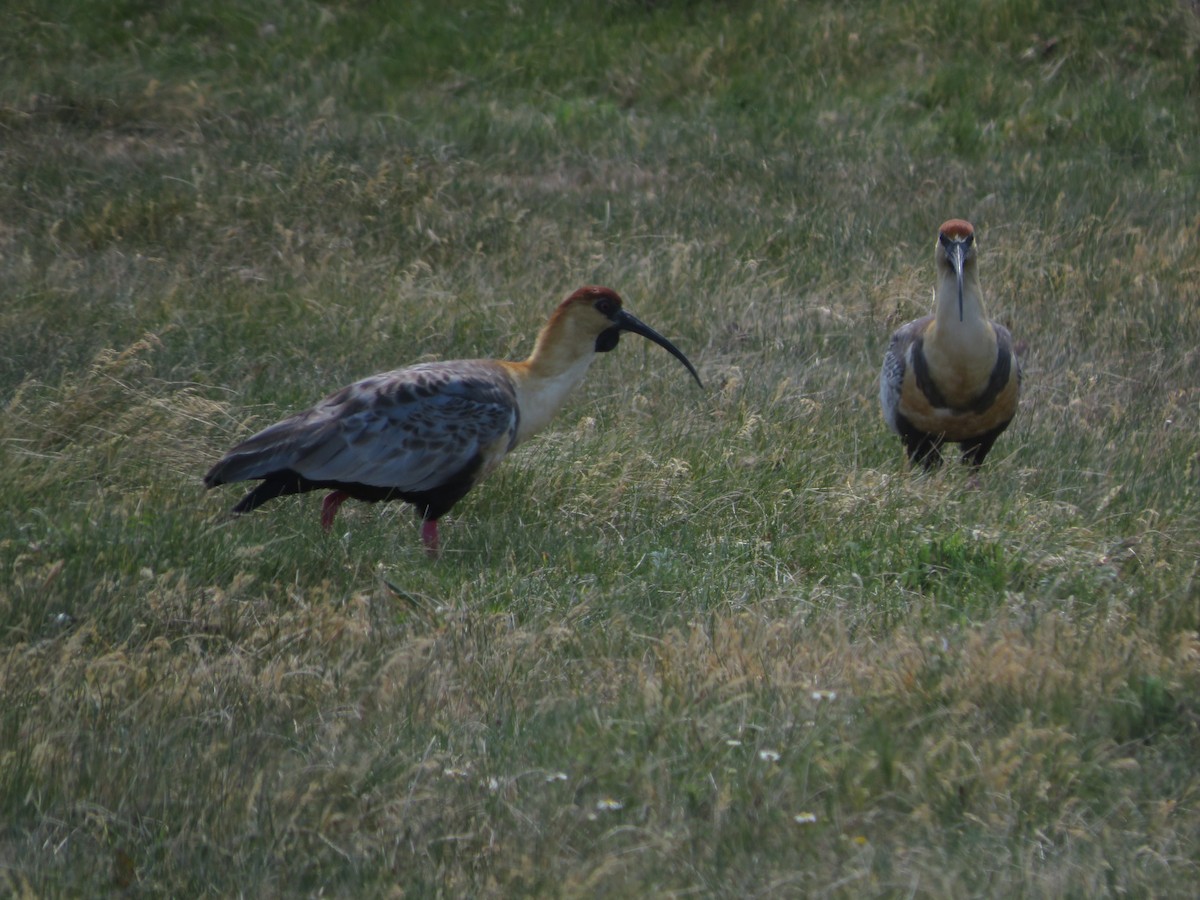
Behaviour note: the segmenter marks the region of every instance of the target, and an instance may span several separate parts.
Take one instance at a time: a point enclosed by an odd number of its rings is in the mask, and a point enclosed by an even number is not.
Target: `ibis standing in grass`
[[[233,448],[205,474],[204,483],[209,488],[232,482],[260,481],[232,510],[243,514],[278,496],[327,489],[321,515],[322,528],[330,530],[340,504],[351,498],[366,501],[402,500],[414,506],[423,522],[421,533],[426,550],[436,557],[439,547],[438,521],[515,447],[543,429],[583,378],[596,354],[615,349],[622,331],[642,335],[672,353],[700,384],[696,371],[684,354],[667,339],[623,309],[621,297],[608,287],[584,286],[560,304],[540,332],[530,356],[522,362],[479,359],[424,363],[380,374],[353,383],[307,409],[269,427]]]
[[[959,443],[964,463],[979,467],[996,440],[1012,421],[1018,406],[1021,372],[1009,330],[986,317],[978,274],[974,226],[961,219],[951,219],[940,227],[935,252],[937,271],[933,313],[902,326],[892,335],[880,375],[880,397],[884,420],[901,438],[909,459],[929,469],[941,463],[940,447],[946,441]]]

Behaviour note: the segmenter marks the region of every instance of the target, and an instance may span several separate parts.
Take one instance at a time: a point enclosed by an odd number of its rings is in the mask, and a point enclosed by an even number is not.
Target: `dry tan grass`
[[[1079,12],[1021,1],[979,11],[953,3],[902,4],[887,13],[772,2],[741,18],[698,5],[608,4],[567,15],[535,4],[444,20],[430,11],[273,7],[228,20],[166,6],[129,20],[147,71],[85,43],[32,63],[0,91],[0,271],[15,302],[0,305],[0,373],[3,377],[0,578],[0,880],[14,895],[501,896],[1161,896],[1185,894],[1197,878],[1200,494],[1200,220],[1195,216],[1193,46],[1173,6]],[[445,558],[425,561],[408,510],[350,506],[331,537],[318,530],[315,498],[291,498],[232,522],[233,491],[203,492],[199,475],[231,442],[355,377],[422,359],[524,353],[553,303],[587,280],[614,284],[639,316],[678,342],[699,366],[708,389],[697,392],[664,354],[630,340],[599,361],[555,428],[516,454],[449,516]],[[929,307],[932,229],[949,214],[977,222],[989,309],[1027,345],[1023,408],[975,483],[956,467],[914,477],[878,418],[875,377],[888,333]],[[49,13],[21,8],[19,21],[41,36],[21,53],[55,53]],[[544,53],[575,33],[581,15],[597,45],[578,57]],[[976,78],[927,38],[953,25]],[[493,57],[463,57],[460,47],[486,33]]]

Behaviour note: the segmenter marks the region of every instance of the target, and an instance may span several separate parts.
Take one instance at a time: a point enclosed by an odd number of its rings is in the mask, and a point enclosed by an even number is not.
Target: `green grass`
[[[1200,874],[1200,179],[1199,20],[1189,3],[747,3],[17,3],[0,38],[0,502],[9,513],[0,527],[0,884],[16,895],[257,896],[1188,896]],[[607,283],[701,368],[703,392],[664,353],[631,338],[601,360],[551,429],[514,455],[445,520],[443,559],[425,559],[409,509],[348,504],[333,536],[320,532],[315,497],[287,498],[236,522],[223,517],[237,491],[204,492],[199,477],[236,440],[357,377],[423,359],[524,355],[553,303],[587,282]],[[973,485],[956,465],[928,477],[910,473],[877,411],[876,374],[890,330],[928,309],[936,225],[954,215],[976,223],[988,310],[1028,344],[1021,411]]]

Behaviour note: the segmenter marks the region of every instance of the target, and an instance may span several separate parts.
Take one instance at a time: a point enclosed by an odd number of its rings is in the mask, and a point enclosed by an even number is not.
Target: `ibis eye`
[[[601,314],[607,318],[611,318],[616,312],[616,306],[613,300],[607,297],[602,297],[595,302],[594,308]]]

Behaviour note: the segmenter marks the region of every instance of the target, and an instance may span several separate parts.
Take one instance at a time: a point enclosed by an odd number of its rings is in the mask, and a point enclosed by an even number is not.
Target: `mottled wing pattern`
[[[892,431],[900,432],[897,418],[902,386],[907,366],[906,361],[909,349],[916,337],[922,333],[932,319],[931,315],[905,324],[893,333],[886,352],[880,375],[880,401],[885,422]]]
[[[210,485],[259,478],[287,469],[315,482],[361,484],[414,492],[433,490],[468,466],[477,465],[492,451],[507,451],[517,430],[518,414],[514,385],[503,368],[485,359],[422,364],[366,378],[333,394],[310,409],[271,426],[231,450],[205,479]]]

